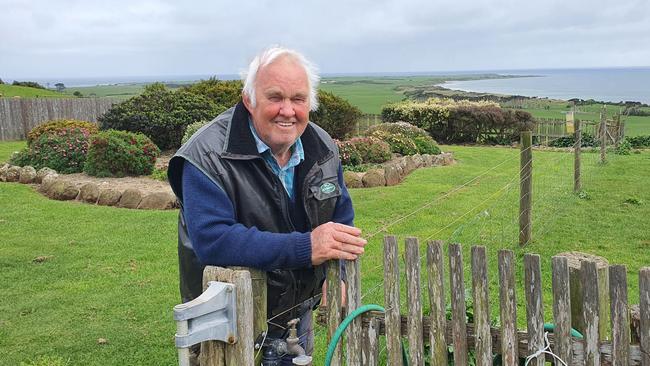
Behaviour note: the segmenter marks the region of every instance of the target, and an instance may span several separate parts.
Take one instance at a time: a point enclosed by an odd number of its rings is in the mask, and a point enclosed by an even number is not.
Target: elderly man
[[[187,302],[200,295],[202,272],[205,265],[254,267],[267,271],[268,302],[267,307],[268,316],[274,318],[269,324],[269,337],[286,337],[286,321],[300,317],[299,332],[303,346],[309,354],[312,348],[311,313],[325,278],[324,262],[331,259],[356,259],[364,250],[365,242],[359,229],[352,226],[354,215],[351,200],[342,178],[342,169],[336,145],[326,132],[308,120],[310,111],[318,107],[316,88],[320,80],[312,64],[298,52],[274,46],[262,52],[249,65],[242,94],[243,101],[220,115],[196,133],[176,154],[170,162],[168,173],[169,181],[181,204],[179,219],[179,264],[182,301]]]

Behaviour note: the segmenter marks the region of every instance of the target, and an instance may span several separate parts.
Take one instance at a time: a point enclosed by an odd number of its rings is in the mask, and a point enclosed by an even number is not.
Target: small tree
[[[243,86],[242,82],[239,80],[220,80],[215,77],[212,77],[207,80],[202,80],[189,86],[183,88],[183,90],[191,93],[200,95],[212,101],[218,105],[223,105],[226,109],[231,107],[238,103],[241,99],[241,93]]]
[[[74,96],[79,97],[83,97],[83,94],[79,91],[75,91],[73,94]]]
[[[65,89],[65,85],[62,83],[57,83],[56,82],[55,87],[58,92],[63,92]]]
[[[342,140],[354,130],[356,121],[361,117],[362,113],[358,108],[352,105],[346,100],[329,92],[318,90],[319,108],[315,111],[310,113],[310,120],[317,124],[330,134],[333,138]]]

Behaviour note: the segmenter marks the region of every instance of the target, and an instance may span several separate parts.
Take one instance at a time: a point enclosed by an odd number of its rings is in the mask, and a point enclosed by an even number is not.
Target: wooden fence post
[[[473,291],[474,309],[475,339],[476,361],[476,366],[492,366],[492,344],[490,324],[490,313],[488,280],[486,250],[484,246],[473,246],[471,249],[472,287]]]
[[[453,355],[454,365],[468,365],[468,359],[467,334],[464,276],[463,270],[461,246],[458,244],[450,244],[449,249],[450,292],[451,293],[452,327],[452,335],[454,352]]]
[[[568,258],[560,256],[554,256],[552,259],[552,274],[553,304],[553,311],[555,324],[554,335],[554,351],[563,361],[570,362],[572,359],[571,336],[571,303]]]
[[[326,291],[327,305],[327,321],[328,335],[327,339],[329,344],[341,321],[341,295],[340,272],[340,262],[337,258],[336,260],[329,260],[327,263],[327,287]],[[332,366],[340,366],[342,361],[341,346],[341,342],[339,342],[336,347],[335,351],[332,358]]]
[[[600,115],[600,163],[603,164],[606,162],[606,157],[607,135],[606,112],[604,108]]]
[[[599,301],[598,280],[597,282],[598,274],[596,262],[586,261],[581,262],[581,276],[583,284],[583,296],[584,306],[583,311],[586,327],[584,332],[585,344],[585,355],[584,357],[586,366],[600,366],[600,354],[599,343],[600,339],[599,330],[599,310],[600,306]]]
[[[504,366],[518,366],[518,341],[516,323],[517,319],[516,310],[516,298],[514,268],[514,255],[512,251],[508,250],[500,250],[498,254],[498,262],[500,285],[500,308],[501,330],[501,353]]]
[[[409,364],[414,365],[424,365],[423,348],[423,334],[421,294],[420,287],[420,268],[419,245],[417,238],[410,237],[406,239],[405,258],[407,289],[408,318],[407,327],[409,347]]]
[[[644,267],[639,272],[639,286],[640,308],[640,336],[641,362],[641,366],[650,366],[650,267]]]
[[[520,172],[520,193],[519,226],[519,244],[522,246],[527,244],[531,241],[532,233],[532,173],[532,135],[531,131],[521,131]]]
[[[526,299],[528,342],[528,353],[532,354],[545,347],[544,340],[542,291],[541,276],[540,259],[539,255],[531,254],[525,254],[524,258],[525,272],[525,283],[524,281]],[[544,366],[545,358],[543,354],[532,360],[532,365]]]
[[[576,119],[575,122],[575,129],[574,134],[575,138],[574,153],[574,192],[577,193],[582,190],[581,183],[581,141],[582,137],[581,126],[580,120]]]
[[[443,365],[447,363],[448,356],[446,338],[445,340],[446,328],[446,314],[443,269],[443,253],[441,241],[428,242],[427,259],[428,283],[428,291],[429,295],[431,324],[429,337],[430,339],[431,365]]]
[[[347,285],[346,289],[347,295],[347,314],[349,315],[355,310],[361,306],[361,277],[359,265],[359,259],[345,262],[347,278]],[[361,365],[362,361],[362,317],[357,317],[352,322],[347,329],[347,365]]]
[[[626,270],[625,266],[619,265],[609,267],[610,293],[612,341],[612,366],[625,366],[629,365],[630,348],[630,333],[629,314],[627,290],[627,283]]]
[[[398,246],[395,236],[386,236],[384,240],[384,293],[386,313],[385,314],[385,329],[387,352],[387,363],[390,365],[402,365],[401,336],[401,328],[400,305]]]

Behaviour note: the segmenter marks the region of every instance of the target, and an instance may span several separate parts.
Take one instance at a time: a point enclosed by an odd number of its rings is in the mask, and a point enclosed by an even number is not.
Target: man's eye
[[[303,103],[307,100],[303,97],[295,97],[291,99],[293,100],[292,101],[296,103]]]
[[[271,96],[267,98],[269,99],[269,100],[273,102],[279,102],[283,99],[279,96]]]

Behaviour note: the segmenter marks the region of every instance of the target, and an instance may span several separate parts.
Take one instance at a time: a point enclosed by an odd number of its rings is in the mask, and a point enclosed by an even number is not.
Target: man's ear
[[[252,104],[250,98],[247,93],[242,92],[241,94],[243,103],[249,112],[250,113],[252,113],[252,108],[253,110]]]

